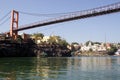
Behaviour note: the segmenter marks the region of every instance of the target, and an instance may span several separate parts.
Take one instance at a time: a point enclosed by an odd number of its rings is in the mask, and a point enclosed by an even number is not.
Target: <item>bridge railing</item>
[[[41,21],[30,24],[25,25],[21,26],[19,26],[18,30],[16,31],[18,31],[30,28],[42,26],[56,23],[61,22],[72,20],[84,18],[95,16],[100,15],[107,14],[115,12],[120,11],[120,2],[117,3],[105,6],[95,8],[81,11],[73,12],[70,13],[59,17],[54,18]]]

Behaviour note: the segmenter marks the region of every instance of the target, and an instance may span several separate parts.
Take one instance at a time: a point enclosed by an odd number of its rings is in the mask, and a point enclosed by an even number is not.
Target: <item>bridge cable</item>
[[[45,14],[33,13],[26,12],[20,11],[18,12],[20,13],[29,15],[36,16],[42,16],[47,17],[56,16],[68,14],[72,13],[76,13],[75,12],[71,12],[61,13],[57,13]],[[78,12],[77,10],[76,12]]]
[[[8,18],[6,18],[1,24],[0,22],[0,26],[7,22],[10,18],[9,16]]]
[[[75,14],[72,14],[72,17],[71,14],[66,13],[69,14],[64,16],[63,15],[62,20],[60,17],[50,20],[52,19],[41,22],[37,23],[39,22],[30,24],[23,26],[22,25],[23,28],[18,29],[18,31],[30,28],[34,28],[34,27],[47,25],[57,23],[68,21],[73,20],[80,18],[85,18],[100,15],[112,13],[114,12],[112,11],[116,12],[120,11],[120,2],[118,3],[117,3],[109,5],[104,6],[91,9],[80,11],[73,12],[69,12],[69,13],[73,13]],[[25,13],[23,14],[35,15],[37,14],[31,13]],[[80,15],[76,15],[75,12],[76,13],[79,14],[76,12],[79,12]],[[38,14],[36,15],[40,15],[42,14]],[[80,14],[81,12],[82,14],[83,15]],[[87,15],[86,13],[87,11]]]
[[[70,12],[61,13],[57,13],[45,14],[33,13],[27,12],[19,11],[20,13],[29,15],[36,16],[42,16],[46,17],[57,16],[62,15],[73,14],[78,13],[84,11],[87,11],[85,10],[81,10],[83,11],[78,11]],[[116,2],[118,3],[112,3],[114,4],[106,5],[108,6],[112,5],[119,4],[120,2]],[[90,10],[92,9],[87,9]],[[100,8],[99,6],[98,8]],[[105,7],[106,7],[106,6],[105,6]]]
[[[10,13],[10,11],[0,19],[0,22],[6,18]]]

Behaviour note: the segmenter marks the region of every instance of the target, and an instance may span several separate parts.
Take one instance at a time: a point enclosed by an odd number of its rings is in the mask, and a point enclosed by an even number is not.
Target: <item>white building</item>
[[[37,44],[40,44],[42,42],[49,42],[47,41],[51,38],[48,36],[44,36],[42,39],[40,38],[37,39]]]
[[[50,38],[50,36],[44,36],[42,40],[42,42],[48,42],[48,41]]]
[[[88,45],[89,46],[83,45],[81,47],[81,51],[85,52],[83,51],[89,51],[91,49],[94,51],[106,51],[107,50],[105,46],[101,43],[102,44],[93,44],[92,46],[90,42]]]

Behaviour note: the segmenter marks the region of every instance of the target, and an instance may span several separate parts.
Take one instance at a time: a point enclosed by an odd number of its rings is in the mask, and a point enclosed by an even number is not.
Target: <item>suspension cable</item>
[[[29,15],[42,17],[40,16],[48,17],[57,16],[64,15],[77,13],[82,11],[69,12],[61,13],[57,13],[45,14],[33,13],[20,11],[18,12],[24,14]],[[114,5],[120,3],[120,2],[119,2],[112,4],[106,6]],[[98,6],[98,8],[99,8],[99,7]],[[89,9],[88,8],[88,10],[89,10]]]
[[[10,15],[9,17],[5,19],[1,24],[0,22],[0,26],[7,22],[10,18]]]
[[[57,16],[63,15],[71,13],[74,13],[72,12],[60,13],[55,13],[47,14],[43,14],[35,13],[31,13],[27,12],[19,11],[19,13],[26,14],[26,15],[39,16],[39,17],[42,16],[46,17]]]
[[[10,11],[0,19],[0,22],[4,20],[10,13]]]

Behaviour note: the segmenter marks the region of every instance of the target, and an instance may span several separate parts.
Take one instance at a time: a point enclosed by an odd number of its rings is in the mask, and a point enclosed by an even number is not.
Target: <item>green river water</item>
[[[22,57],[4,58],[0,58],[0,80],[120,80],[120,57],[116,57],[112,56],[113,57],[53,57],[45,58],[27,57]]]

